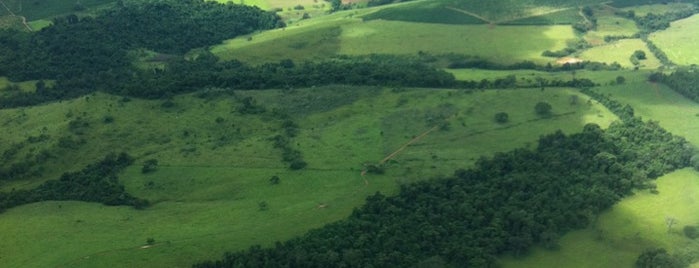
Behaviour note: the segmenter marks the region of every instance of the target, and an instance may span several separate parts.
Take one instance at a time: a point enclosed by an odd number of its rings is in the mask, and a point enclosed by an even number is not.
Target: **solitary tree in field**
[[[509,118],[509,115],[505,112],[500,112],[496,114],[495,114],[494,118],[497,123],[504,123],[508,122]]]
[[[264,211],[268,210],[268,206],[269,207],[267,202],[265,201],[262,201],[258,202],[258,207],[260,211]]]
[[[270,184],[275,185],[279,184],[280,182],[280,178],[277,176],[276,175],[272,176],[269,180]]]
[[[633,54],[634,57],[639,60],[645,60],[647,57],[645,52],[641,50],[636,50]]]
[[[538,102],[535,106],[535,111],[538,115],[543,117],[552,115],[551,114],[552,107],[549,103],[545,102]]]

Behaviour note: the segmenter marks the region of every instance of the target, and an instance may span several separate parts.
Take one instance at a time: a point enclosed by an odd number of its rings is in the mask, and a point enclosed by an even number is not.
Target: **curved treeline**
[[[328,225],[286,242],[278,243],[272,248],[253,247],[245,251],[225,254],[222,260],[204,262],[193,266],[198,268],[211,267],[408,267],[426,265],[449,267],[493,267],[498,254],[508,252],[517,255],[526,253],[531,246],[537,244],[556,249],[558,237],[567,231],[584,227],[596,219],[596,215],[636,189],[650,186],[649,180],[688,165],[693,150],[684,139],[670,134],[656,124],[631,117],[612,124],[606,131],[594,124],[586,125],[582,133],[567,136],[560,132],[541,137],[535,150],[519,149],[479,160],[473,169],[455,171],[454,176],[401,186],[398,196],[388,197],[378,193],[368,198],[365,205],[355,210],[348,219]]]
[[[64,173],[58,180],[49,180],[35,188],[30,190],[12,190],[10,193],[0,192],[0,212],[13,207],[30,203],[52,200],[68,200],[94,202],[98,202],[107,205],[127,205],[139,208],[145,207],[150,203],[146,200],[137,198],[129,194],[118,180],[117,174],[133,163],[133,158],[124,152],[118,155],[114,154],[107,155],[102,161],[89,165],[80,171]]]

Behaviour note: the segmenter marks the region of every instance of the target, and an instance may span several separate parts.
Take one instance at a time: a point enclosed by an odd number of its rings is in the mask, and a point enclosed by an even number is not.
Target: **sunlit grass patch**
[[[637,50],[644,51],[647,59],[640,61],[639,67],[642,69],[654,69],[662,65],[660,62],[649,50],[644,42],[639,39],[623,39],[603,45],[590,48],[582,52],[579,56],[581,59],[590,61],[603,62],[610,64],[615,62],[620,64],[622,67],[631,68],[635,67],[630,60],[632,54]]]
[[[686,65],[699,64],[699,36],[695,33],[699,32],[699,15],[695,15],[688,18],[677,21],[671,23],[671,27],[665,30],[653,33],[648,38],[663,51],[668,57],[672,61],[677,64]]]
[[[699,252],[699,243],[684,236],[681,230],[685,225],[695,225],[699,223],[699,203],[696,199],[699,194],[699,173],[690,169],[683,169],[666,175],[656,180],[659,194],[651,194],[645,190],[623,200],[611,209],[600,216],[594,225],[586,229],[571,232],[563,236],[560,241],[560,248],[553,251],[537,248],[524,258],[505,257],[502,261],[503,267],[619,267],[631,267],[643,250],[653,247],[664,247],[671,253],[676,254],[690,251]],[[665,220],[670,216],[679,222],[668,230]]]
[[[451,25],[399,22],[389,21],[369,21],[364,23],[349,24],[342,27],[341,45],[340,53],[354,55],[374,53],[387,54],[415,54],[421,51],[437,54],[448,53],[454,53],[477,56],[500,63],[513,63],[525,60],[530,60],[538,62],[547,62],[551,60],[540,55],[545,50],[559,50],[566,47],[566,40],[576,38],[570,26],[497,26],[493,27],[485,25]]]

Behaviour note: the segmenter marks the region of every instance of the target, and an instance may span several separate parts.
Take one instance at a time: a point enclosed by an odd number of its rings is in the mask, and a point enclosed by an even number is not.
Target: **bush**
[[[508,122],[509,118],[509,116],[507,113],[503,112],[498,112],[500,113],[495,114],[494,118],[497,123],[504,123]]]
[[[153,172],[157,170],[158,162],[156,159],[150,159],[146,161],[145,161],[141,170],[144,174]]]
[[[683,228],[683,232],[685,235],[686,236],[691,239],[697,239],[695,238],[699,237],[699,229],[695,226],[688,225]]]
[[[307,163],[301,159],[295,159],[291,161],[290,164],[289,168],[293,170],[299,170],[305,168],[307,165]]]
[[[551,114],[552,107],[549,103],[545,102],[538,102],[535,106],[535,112],[540,116],[550,116]]]

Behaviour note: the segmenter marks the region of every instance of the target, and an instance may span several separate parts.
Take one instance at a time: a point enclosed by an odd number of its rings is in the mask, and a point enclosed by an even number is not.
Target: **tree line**
[[[105,155],[105,158],[96,163],[92,164],[77,172],[67,172],[61,175],[60,179],[47,181],[33,189],[27,190],[13,190],[10,192],[0,192],[0,212],[13,207],[36,202],[55,200],[68,200],[92,202],[96,202],[111,206],[124,205],[132,206],[138,208],[142,208],[150,204],[147,200],[138,198],[133,196],[127,192],[122,184],[118,180],[117,174],[134,162],[133,158],[126,153],[112,154]]]
[[[540,138],[536,149],[518,149],[478,160],[473,168],[456,170],[452,176],[403,185],[397,195],[390,197],[377,193],[367,198],[365,205],[354,210],[350,217],[285,242],[277,242],[271,249],[254,246],[247,250],[225,254],[220,260],[197,263],[194,267],[389,267],[433,266],[450,267],[494,267],[498,255],[506,253],[523,256],[534,244],[555,250],[559,237],[568,231],[584,227],[595,220],[598,214],[637,189],[652,188],[652,180],[676,169],[688,166],[693,150],[683,138],[671,135],[654,122],[644,122],[633,114],[633,109],[619,104],[603,95],[593,95],[620,115],[621,119],[605,130],[594,124],[587,124],[581,133],[566,135],[560,131]]]
[[[150,0],[145,2],[131,1],[106,10],[94,17],[81,17],[70,15],[54,19],[53,24],[37,32],[23,32],[12,30],[0,31],[0,75],[15,81],[38,80],[56,80],[56,85],[59,89],[52,92],[38,92],[34,98],[43,101],[79,96],[88,92],[105,88],[127,81],[138,71],[132,64],[134,58],[129,52],[136,49],[146,49],[160,53],[181,55],[194,48],[217,44],[224,40],[255,31],[285,26],[280,17],[273,13],[260,10],[259,8],[233,4],[221,4],[214,1],[194,0],[177,1],[171,0]],[[21,96],[16,98],[25,100],[33,96]]]
[[[652,82],[661,82],[680,94],[696,102],[699,102],[699,73],[693,68],[689,69],[680,69],[675,71],[670,74],[666,74],[658,72],[651,74],[649,80]]]

